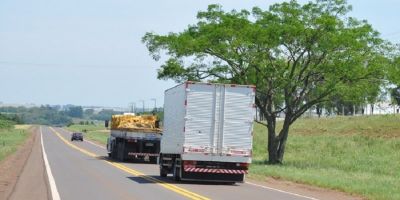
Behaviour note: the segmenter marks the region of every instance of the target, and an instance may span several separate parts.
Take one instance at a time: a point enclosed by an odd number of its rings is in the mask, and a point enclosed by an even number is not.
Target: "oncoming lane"
[[[189,199],[180,194],[154,184],[149,184],[145,181],[135,181],[137,177],[127,170],[118,169],[104,161],[101,157],[93,156],[97,154],[88,155],[80,151],[67,144],[68,140],[61,136],[59,137],[54,131],[44,126],[42,129],[44,150],[45,149],[53,176],[61,199],[64,200],[95,199],[97,200],[122,199]],[[198,198],[188,198],[191,199],[200,199]],[[89,151],[81,149],[89,153]]]

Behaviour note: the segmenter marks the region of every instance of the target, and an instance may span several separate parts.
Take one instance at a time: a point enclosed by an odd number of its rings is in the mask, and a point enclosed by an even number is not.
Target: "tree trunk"
[[[268,124],[267,128],[268,134],[268,157],[269,155],[268,162],[270,163],[274,163],[271,161],[275,161],[277,158],[276,137],[275,128],[273,119],[271,119],[267,118]]]
[[[285,119],[283,127],[278,136],[276,136],[275,130],[276,129],[268,128],[268,148],[269,158],[268,163],[273,164],[282,164],[285,151],[286,143],[288,136],[289,128],[290,124],[289,122],[290,116],[285,116]]]
[[[371,109],[371,115],[375,114],[374,113],[374,104],[372,104],[370,105]]]
[[[320,106],[319,103],[316,107],[316,111],[318,115],[318,118],[320,118],[322,114],[322,106]]]
[[[268,163],[271,164],[278,164],[279,162],[278,155],[278,151],[277,146],[276,137],[271,138],[270,136],[268,144]]]

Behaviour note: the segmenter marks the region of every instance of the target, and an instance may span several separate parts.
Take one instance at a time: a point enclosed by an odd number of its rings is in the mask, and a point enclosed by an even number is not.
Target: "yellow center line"
[[[195,200],[209,200],[209,198],[203,196],[192,192],[180,187],[146,175],[143,173],[133,169],[127,167],[119,163],[113,162],[114,161],[102,160],[105,162],[121,170],[130,174],[144,179],[155,183],[167,189],[182,195],[190,199]],[[55,133],[63,142],[72,148],[77,150],[91,157],[95,158],[100,157],[100,156],[79,147],[73,144],[63,137],[62,138],[61,134],[51,127],[50,126],[51,131]]]

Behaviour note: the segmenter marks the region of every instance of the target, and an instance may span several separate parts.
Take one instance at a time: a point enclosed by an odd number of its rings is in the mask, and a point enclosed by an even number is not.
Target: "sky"
[[[60,105],[70,104],[88,106],[106,106],[127,107],[129,103],[134,102],[139,106],[144,99],[146,107],[151,107],[154,103],[151,99],[156,98],[158,105],[162,105],[165,90],[177,84],[172,81],[157,80],[157,70],[162,62],[153,61],[141,39],[146,32],[154,32],[158,34],[164,34],[183,31],[188,25],[196,23],[196,15],[198,11],[206,9],[209,4],[216,3],[222,5],[225,10],[238,9],[250,9],[255,6],[267,9],[271,4],[283,1],[259,0],[222,0],[218,1],[204,0],[148,0],[144,1],[120,0],[0,0],[0,102],[5,103],[26,104],[24,103]],[[400,43],[400,27],[398,23],[400,16],[400,1],[396,0],[348,0],[349,4],[353,5],[353,11],[348,15],[361,19],[366,19],[374,28],[380,32],[382,37],[394,43]]]

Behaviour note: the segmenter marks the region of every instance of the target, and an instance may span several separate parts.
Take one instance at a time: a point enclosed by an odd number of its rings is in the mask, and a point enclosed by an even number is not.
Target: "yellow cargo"
[[[157,116],[149,115],[136,116],[134,115],[113,115],[111,119],[111,129],[116,130],[136,131],[145,132],[154,132],[161,133],[161,129],[158,126],[158,121]]]

